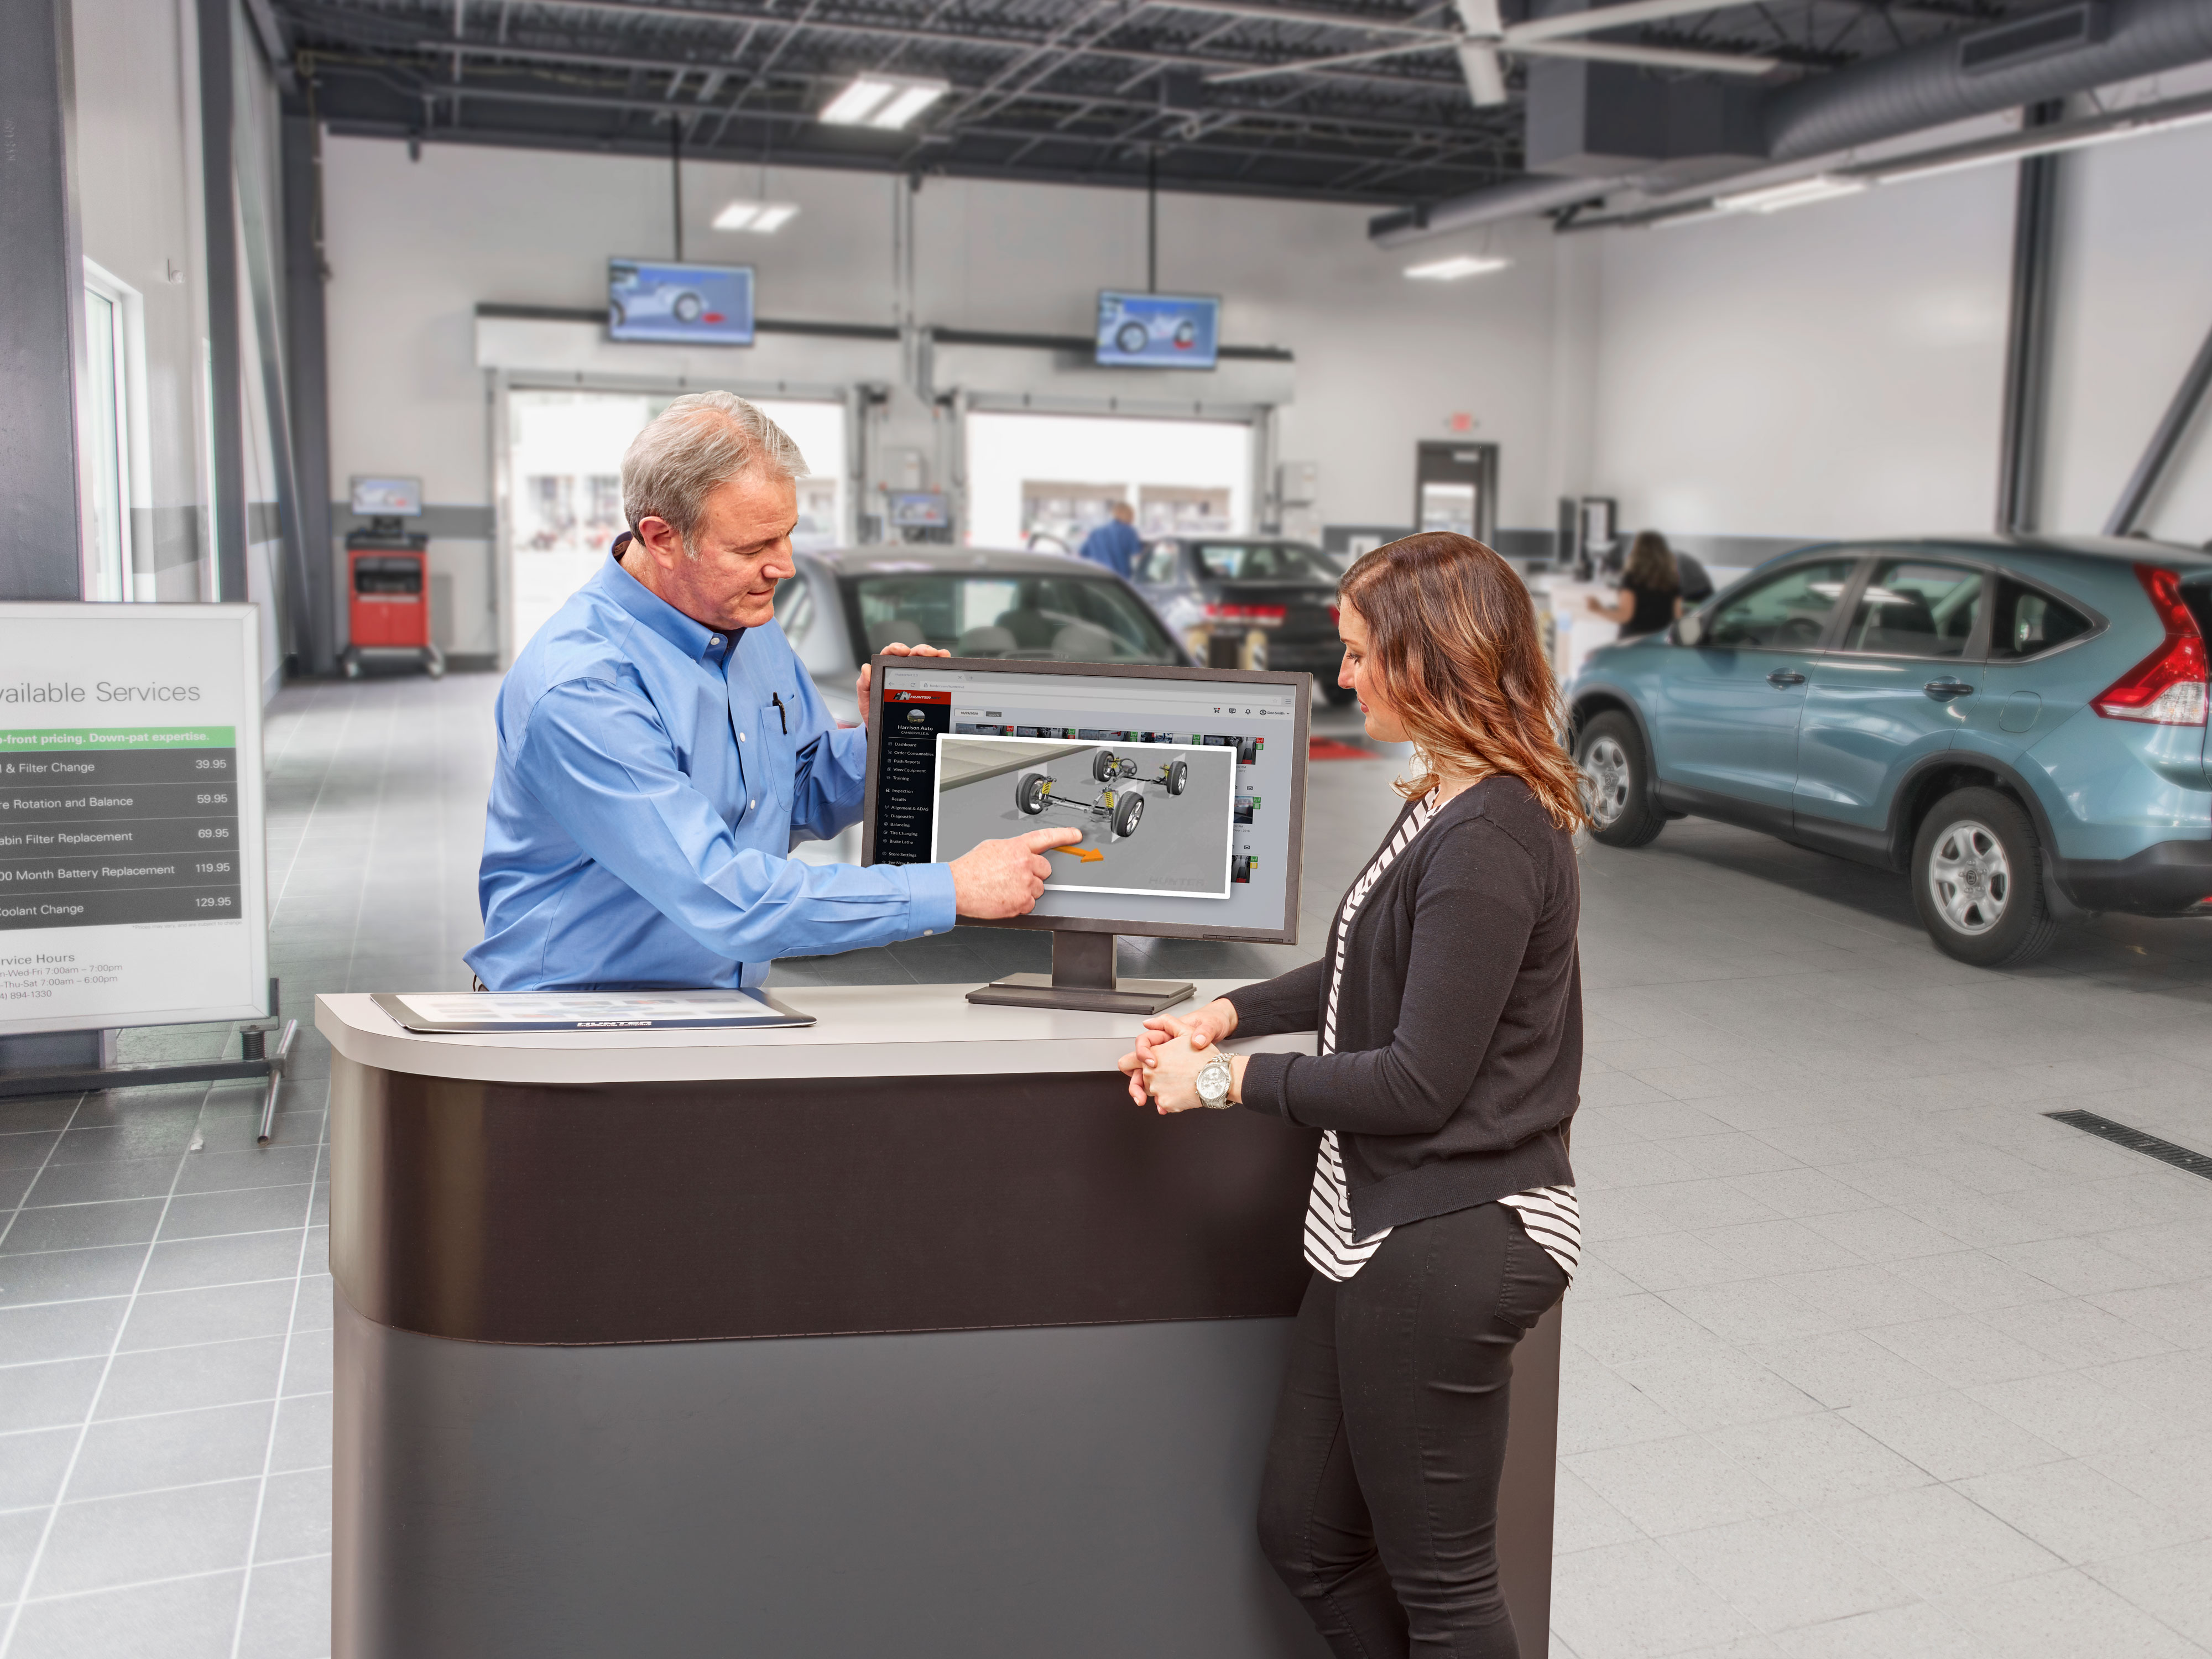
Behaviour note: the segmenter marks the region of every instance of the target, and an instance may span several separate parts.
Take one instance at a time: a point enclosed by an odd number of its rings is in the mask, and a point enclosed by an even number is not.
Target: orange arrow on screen
[[[1103,861],[1103,851],[1096,848],[1081,848],[1071,846],[1060,846],[1047,850],[1065,854],[1077,858],[1081,861]]]

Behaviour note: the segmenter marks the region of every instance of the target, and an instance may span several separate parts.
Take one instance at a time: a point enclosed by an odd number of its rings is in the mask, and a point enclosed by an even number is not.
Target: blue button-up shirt
[[[795,839],[828,838],[862,816],[866,759],[866,731],[838,728],[776,623],[724,635],[681,614],[610,559],[522,648],[495,704],[498,750],[478,887],[486,937],[465,959],[491,990],[732,987],[761,983],[771,958],[879,945],[952,927],[957,916],[948,866],[814,866],[786,857]]]
[[[1144,544],[1133,526],[1111,517],[1088,535],[1079,550],[1081,558],[1102,565],[1126,579],[1132,575]]]

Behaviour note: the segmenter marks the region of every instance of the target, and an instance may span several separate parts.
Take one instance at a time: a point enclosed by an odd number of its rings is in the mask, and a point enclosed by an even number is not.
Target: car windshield
[[[848,579],[855,599],[864,655],[894,642],[938,645],[961,656],[1173,665],[1184,659],[1160,624],[1133,594],[1109,577],[933,573],[875,575]]]
[[[1217,580],[1316,580],[1334,584],[1340,574],[1317,550],[1288,543],[1200,543],[1194,548],[1202,575]]]

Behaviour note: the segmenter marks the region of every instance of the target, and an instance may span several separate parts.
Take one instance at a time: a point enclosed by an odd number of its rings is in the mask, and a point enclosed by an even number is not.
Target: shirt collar
[[[724,664],[744,629],[720,633],[684,615],[641,583],[621,562],[621,553],[634,538],[627,533],[617,539],[608,562],[596,579],[603,594],[692,659]]]

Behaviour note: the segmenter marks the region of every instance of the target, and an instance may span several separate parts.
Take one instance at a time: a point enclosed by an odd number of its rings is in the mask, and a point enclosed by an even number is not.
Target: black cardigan
[[[1356,1237],[1572,1179],[1564,1130],[1578,1104],[1583,1025],[1577,949],[1578,878],[1572,846],[1520,778],[1497,775],[1462,792],[1401,853],[1362,904],[1351,930],[1336,1007],[1337,1053],[1327,1055],[1253,1054],[1244,1073],[1243,1103],[1305,1126],[1337,1130]],[[1325,959],[1231,994],[1241,1036],[1320,1029],[1331,963]]]

